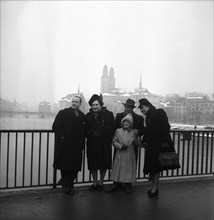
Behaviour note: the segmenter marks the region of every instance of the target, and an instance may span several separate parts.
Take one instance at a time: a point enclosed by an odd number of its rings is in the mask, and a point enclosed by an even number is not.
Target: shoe
[[[105,189],[105,192],[108,193],[115,191],[117,188],[116,182],[115,184],[114,182],[111,186]]]
[[[64,183],[61,178],[58,182],[58,185],[62,185],[63,187]]]
[[[70,195],[74,195],[74,187],[69,187],[69,193]]]
[[[148,196],[150,193],[151,193],[151,189],[147,191]]]
[[[99,191],[103,191],[103,185],[99,184],[97,184],[97,186],[96,190]]]
[[[62,180],[61,178],[58,182],[58,184],[62,186],[64,194],[70,194],[70,187],[67,187],[63,181]]]
[[[148,194],[149,198],[153,198],[158,197],[158,190],[159,192],[158,187],[154,193],[151,192]]]
[[[130,184],[125,184],[125,192],[129,194],[132,193],[132,185]]]
[[[97,191],[98,187],[99,187],[97,183],[97,185],[92,184],[89,188],[89,191]]]

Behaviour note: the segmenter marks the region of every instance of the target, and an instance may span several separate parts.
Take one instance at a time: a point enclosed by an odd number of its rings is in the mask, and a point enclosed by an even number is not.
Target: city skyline
[[[28,109],[31,111],[33,111],[38,108],[38,105],[42,102],[48,102],[52,105],[56,104],[66,96],[72,94],[77,94],[79,90],[80,93],[83,93],[82,92],[80,87],[78,83],[76,90],[71,90],[73,91],[66,94],[64,94],[57,100],[48,100],[43,98],[37,102],[31,103],[26,102],[28,101],[23,101],[21,102],[14,97],[10,99],[7,99],[1,95],[0,98],[6,101],[12,102],[23,105],[27,105],[27,109]],[[206,92],[193,91],[189,91],[191,92],[186,92],[178,93],[174,92],[165,94],[165,95],[155,93],[151,93],[151,94],[163,97],[174,96],[172,95],[177,95],[181,97],[186,97],[186,95],[189,96],[190,94],[194,94],[193,97],[196,96],[201,97],[203,96],[214,97],[214,91],[205,93]],[[132,89],[121,87],[122,88],[115,87],[116,91],[122,94],[125,93],[123,94],[135,93],[139,89],[140,79],[139,77],[138,87]],[[143,85],[141,89],[144,89],[150,93],[150,91],[148,88],[144,88]],[[85,96],[85,100],[87,101],[91,98],[86,96]],[[98,89],[96,93],[99,94],[101,93],[101,87],[99,92]],[[105,93],[106,92],[102,93],[105,94]],[[84,93],[82,94],[85,95]]]
[[[169,2],[163,1],[157,2],[139,1],[133,2],[125,1],[117,2],[113,1],[107,2],[67,2],[46,1],[42,2],[34,1],[1,1],[1,98],[11,101],[15,98],[19,103],[26,102],[32,105],[45,100],[54,103],[65,95],[76,92],[79,86],[81,91],[88,100],[93,93],[100,93],[100,79],[104,65],[114,68],[114,73],[117,88],[125,88],[132,91],[139,86],[140,75],[142,77],[142,87],[155,94],[164,95],[172,93],[183,94],[187,92],[213,93],[213,1],[177,1]]]

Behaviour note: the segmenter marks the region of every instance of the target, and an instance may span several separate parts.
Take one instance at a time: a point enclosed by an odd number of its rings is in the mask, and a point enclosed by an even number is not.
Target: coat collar
[[[68,108],[69,112],[69,118],[74,118],[72,117],[79,118],[81,117],[81,112],[82,111],[78,110],[75,109],[75,110],[71,108],[72,107]],[[77,117],[74,111],[76,110],[78,113],[79,113],[79,116]]]

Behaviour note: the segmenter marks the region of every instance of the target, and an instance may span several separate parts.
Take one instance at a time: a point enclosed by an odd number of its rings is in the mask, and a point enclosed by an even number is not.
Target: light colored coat
[[[134,129],[125,130],[122,128],[120,128],[116,130],[113,140],[113,146],[114,146],[116,150],[116,154],[115,155],[110,179],[116,182],[131,183],[137,182],[136,181],[136,162],[134,146],[134,141],[136,138],[136,133]],[[121,148],[123,144],[128,146],[129,147],[125,150]]]

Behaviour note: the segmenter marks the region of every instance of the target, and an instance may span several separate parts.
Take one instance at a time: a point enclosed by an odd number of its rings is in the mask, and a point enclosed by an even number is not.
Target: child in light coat
[[[132,183],[136,182],[136,160],[134,147],[134,143],[139,143],[135,140],[137,140],[137,130],[132,128],[133,124],[132,114],[128,114],[122,119],[121,124],[121,128],[118,128],[115,133],[113,140],[113,146],[116,150],[116,152],[114,158],[112,170],[110,178],[112,180],[115,182],[124,183],[126,193],[131,193],[132,191]]]

